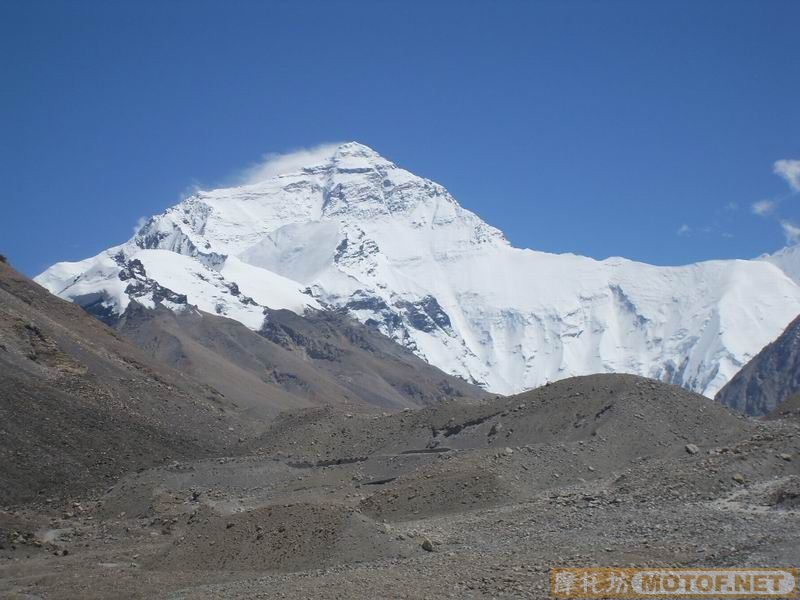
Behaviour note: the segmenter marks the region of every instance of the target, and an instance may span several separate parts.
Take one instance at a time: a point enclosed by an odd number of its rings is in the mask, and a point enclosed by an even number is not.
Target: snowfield
[[[199,192],[151,219],[127,242],[78,263],[57,263],[35,279],[55,294],[107,315],[122,314],[132,298],[150,307],[159,303],[178,311],[189,305],[238,320],[255,331],[263,325],[265,307],[294,310],[340,308],[409,348],[436,367],[507,395],[574,375],[608,372],[633,373],[677,384],[711,397],[751,358],[800,313],[797,259],[789,251],[774,259],[711,261],[679,267],[657,267],[615,257],[600,261],[570,254],[551,254],[512,247],[501,232],[460,206],[444,187],[403,170],[362,144],[348,143],[334,148],[326,158],[255,184]]]

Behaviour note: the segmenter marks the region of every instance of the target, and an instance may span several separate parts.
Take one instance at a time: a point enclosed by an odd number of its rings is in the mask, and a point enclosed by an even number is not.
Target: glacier
[[[130,240],[83,261],[57,263],[35,278],[37,283],[107,319],[120,315],[133,299],[149,307],[160,304],[179,311],[191,306],[238,320],[255,331],[263,327],[267,308],[295,310],[343,310],[401,344],[438,368],[501,394],[515,393],[566,377],[601,372],[632,373],[674,383],[711,397],[800,313],[797,261],[784,255],[753,260],[716,260],[676,267],[653,266],[617,257],[599,260],[572,254],[555,254],[513,247],[501,232],[458,204],[443,186],[402,169],[367,146],[351,141],[260,181],[196,193],[144,223]]]

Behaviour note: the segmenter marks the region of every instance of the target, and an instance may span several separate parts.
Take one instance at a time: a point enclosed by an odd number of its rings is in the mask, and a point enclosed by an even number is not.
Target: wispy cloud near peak
[[[800,227],[791,222],[787,220],[780,221],[782,229],[788,244],[794,244],[800,241]]]
[[[774,173],[785,179],[793,191],[800,191],[800,160],[783,159],[775,162],[773,166]]]
[[[264,181],[278,175],[292,172],[307,166],[322,163],[332,156],[341,143],[328,143],[308,148],[303,148],[285,153],[272,153],[264,155],[262,160],[248,167],[241,172],[236,181],[241,185],[248,185]]]

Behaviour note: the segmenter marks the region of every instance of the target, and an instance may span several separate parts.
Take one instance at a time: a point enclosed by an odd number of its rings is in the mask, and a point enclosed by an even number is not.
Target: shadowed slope
[[[179,369],[197,381],[210,384],[255,417],[271,417],[281,410],[327,404],[355,408],[415,408],[453,398],[480,398],[488,396],[479,388],[445,374],[379,333],[342,315],[313,311],[300,316],[286,310],[268,312],[267,323],[259,334],[230,319],[190,309],[176,313],[161,307],[151,310],[133,303],[116,324],[118,331],[159,361]]]
[[[786,328],[779,338],[765,347],[735,375],[733,379],[716,395],[715,399],[723,404],[749,415],[763,415],[772,411],[791,396],[800,390],[800,316]]]
[[[237,434],[228,427],[238,419],[231,405],[212,388],[190,382],[171,369],[160,366],[120,336],[75,305],[54,296],[7,265],[0,262],[0,464],[0,504],[54,494],[78,492],[100,484],[125,471],[157,463],[173,457],[193,457],[222,452],[236,441]]]

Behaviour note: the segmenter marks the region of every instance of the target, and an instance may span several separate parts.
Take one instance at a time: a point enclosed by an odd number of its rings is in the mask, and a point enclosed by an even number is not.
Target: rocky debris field
[[[463,402],[488,396],[483,390],[446,375],[379,334],[342,316],[319,312],[302,317],[288,311],[270,312],[272,341],[234,321],[188,309],[177,315],[166,309],[151,311],[139,306],[126,312],[117,332],[75,305],[55,296],[8,265],[0,261],[0,505],[68,498],[105,489],[124,474],[171,461],[249,454],[277,412],[322,404],[348,410],[375,411],[422,406],[454,397]]]
[[[5,507],[0,513],[0,596],[18,598],[546,598],[551,566],[795,566],[800,563],[800,426],[794,419],[747,420],[698,395],[638,377],[608,375],[569,379],[515,397],[468,404],[453,402],[426,409],[379,415],[318,408],[280,415],[248,455],[172,461],[157,467],[132,472],[98,494]]]

